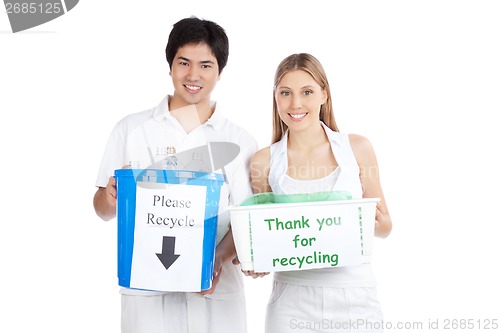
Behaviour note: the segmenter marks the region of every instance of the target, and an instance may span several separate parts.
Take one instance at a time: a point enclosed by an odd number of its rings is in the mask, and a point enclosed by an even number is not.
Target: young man
[[[170,34],[166,49],[166,55],[175,92],[165,97],[157,107],[127,116],[117,123],[110,136],[100,168],[96,184],[98,188],[94,197],[94,207],[98,216],[107,221],[116,216],[116,183],[113,177],[115,170],[127,165],[130,161],[139,162],[143,168],[153,164],[155,149],[170,146],[176,147],[177,153],[211,142],[229,142],[238,145],[240,149],[238,156],[223,168],[226,180],[222,187],[219,206],[223,207],[229,204],[238,204],[252,194],[249,179],[248,161],[257,149],[257,142],[248,132],[224,118],[210,97],[227,62],[229,50],[228,39],[223,28],[211,21],[190,17],[176,22]],[[229,222],[229,214],[219,213],[212,289],[199,293],[177,292],[158,292],[121,288],[122,306],[122,333],[194,332],[241,333],[246,332],[246,312],[242,276],[238,267],[231,263],[236,254]]]

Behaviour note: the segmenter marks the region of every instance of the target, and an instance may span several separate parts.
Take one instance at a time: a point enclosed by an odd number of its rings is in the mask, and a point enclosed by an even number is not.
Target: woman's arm
[[[363,198],[380,198],[381,200],[377,205],[375,231],[375,236],[383,238],[387,237],[390,233],[392,229],[392,223],[380,182],[377,159],[373,148],[369,140],[363,136],[352,134],[349,137],[352,149],[358,163],[360,171],[360,178],[363,190]]]
[[[267,147],[260,150],[252,156],[250,163],[250,169],[251,183],[252,189],[254,194],[259,193],[268,192],[272,191],[268,182],[269,171],[270,165],[270,149],[271,148]]]

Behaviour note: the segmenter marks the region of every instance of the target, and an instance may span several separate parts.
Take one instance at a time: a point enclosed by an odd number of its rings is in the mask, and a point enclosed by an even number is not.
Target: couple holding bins
[[[246,131],[224,117],[211,99],[211,94],[227,62],[229,50],[228,39],[223,28],[211,21],[190,17],[179,21],[173,25],[166,48],[166,56],[174,89],[173,95],[166,96],[157,107],[127,116],[117,123],[109,138],[97,178],[94,205],[97,215],[106,221],[116,217],[116,193],[114,171],[133,161],[149,161],[148,146],[175,146],[179,152],[210,141],[236,143],[240,148],[239,156],[225,167],[226,181],[221,191],[220,207],[240,203],[254,193],[272,192],[280,194],[307,193],[336,190],[350,191],[353,198],[382,198],[377,205],[375,235],[382,238],[389,235],[392,225],[378,176],[376,156],[369,141],[360,135],[339,133],[333,114],[330,90],[326,75],[319,61],[310,54],[291,54],[280,63],[275,74],[273,94],[273,128],[272,145],[258,151],[256,140]],[[384,318],[376,295],[376,283],[370,263],[355,266],[274,273],[272,292],[267,307],[265,332],[270,333],[292,332],[296,329],[305,332],[374,332]],[[217,241],[212,289],[198,293],[145,291],[125,288],[121,288],[121,332],[126,333],[183,333],[187,332],[232,333],[247,333],[247,324],[243,277],[237,261],[228,214],[224,213],[218,217]],[[360,320],[374,324],[359,327],[352,324]],[[267,274],[245,271],[244,275],[256,277]],[[148,143],[143,139],[146,132],[149,137]]]

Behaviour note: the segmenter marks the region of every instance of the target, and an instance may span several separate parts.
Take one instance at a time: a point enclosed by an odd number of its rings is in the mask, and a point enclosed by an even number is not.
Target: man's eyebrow
[[[190,59],[182,56],[180,56],[176,59],[181,60],[182,60],[186,62],[193,62]],[[202,64],[215,64],[215,62],[211,60],[204,60],[199,62]]]

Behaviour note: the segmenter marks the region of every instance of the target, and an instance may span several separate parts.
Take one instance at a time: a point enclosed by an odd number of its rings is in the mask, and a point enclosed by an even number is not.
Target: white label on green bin
[[[130,287],[141,289],[187,291],[199,290],[202,263],[204,228],[204,222],[206,199],[206,186],[154,183],[144,183],[142,187],[137,185],[135,226],[134,237],[134,250],[132,260]]]
[[[250,211],[254,270],[258,272],[285,271],[356,265],[363,263],[360,234],[360,219],[357,205],[348,204],[331,206],[289,207],[275,207]]]

